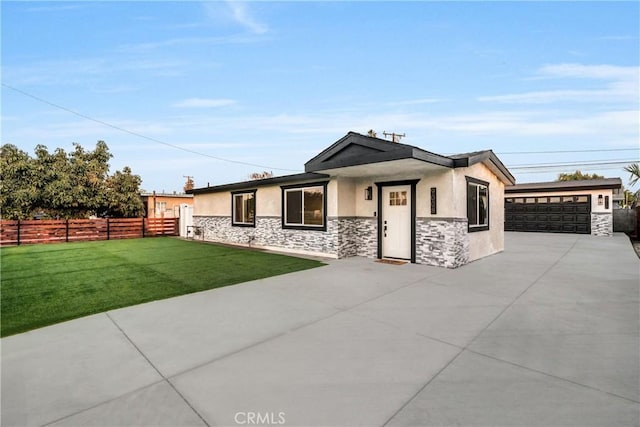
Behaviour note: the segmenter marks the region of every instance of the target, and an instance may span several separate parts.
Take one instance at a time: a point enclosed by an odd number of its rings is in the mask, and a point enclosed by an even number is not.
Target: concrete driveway
[[[640,291],[639,262],[626,237],[598,238],[588,236],[515,233],[506,235],[506,251],[455,270],[413,265],[387,265],[360,258],[333,261],[321,268],[108,312],[2,339],[2,425],[200,426],[205,425],[369,426],[446,425],[507,426],[605,426],[640,425]]]

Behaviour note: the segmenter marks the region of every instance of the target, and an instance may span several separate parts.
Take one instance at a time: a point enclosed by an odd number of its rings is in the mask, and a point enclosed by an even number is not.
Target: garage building
[[[505,187],[505,231],[540,232],[573,233],[603,236],[610,236],[613,232],[613,219],[614,191],[622,187],[621,178],[608,178],[595,180],[561,181],[520,184]]]

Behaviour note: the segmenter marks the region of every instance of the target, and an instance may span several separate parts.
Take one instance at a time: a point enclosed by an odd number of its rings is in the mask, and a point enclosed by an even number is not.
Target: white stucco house
[[[449,156],[438,155],[413,146],[350,132],[305,164],[305,173],[194,189],[194,224],[202,231],[205,240],[297,253],[339,258],[361,256],[375,259],[386,258],[406,260],[415,263],[453,268],[504,250],[504,188],[515,183],[514,177],[491,150]]]

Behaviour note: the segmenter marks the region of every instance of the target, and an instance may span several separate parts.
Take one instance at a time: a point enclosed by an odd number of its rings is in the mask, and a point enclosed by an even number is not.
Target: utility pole
[[[402,134],[398,134],[394,132],[389,133],[385,131],[383,131],[383,135],[386,137],[390,136],[392,137],[391,141],[396,143],[400,142],[400,139],[404,137],[406,137],[406,134],[404,133]]]

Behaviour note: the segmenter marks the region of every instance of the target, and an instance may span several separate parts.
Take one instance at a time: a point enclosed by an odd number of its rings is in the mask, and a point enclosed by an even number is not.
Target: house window
[[[301,186],[292,186],[282,187],[283,193],[283,228],[302,228],[326,230],[326,201],[325,197],[326,189],[326,183]]]
[[[486,182],[467,177],[467,206],[468,232],[488,230],[489,228],[489,184]]]
[[[237,226],[255,226],[255,189],[254,191],[246,192],[232,193],[232,225]]]
[[[163,215],[167,208],[167,202],[156,202],[155,205],[155,214],[158,215]]]
[[[403,191],[399,192],[390,192],[389,201],[390,199],[390,206],[406,206],[407,204],[407,191]]]

